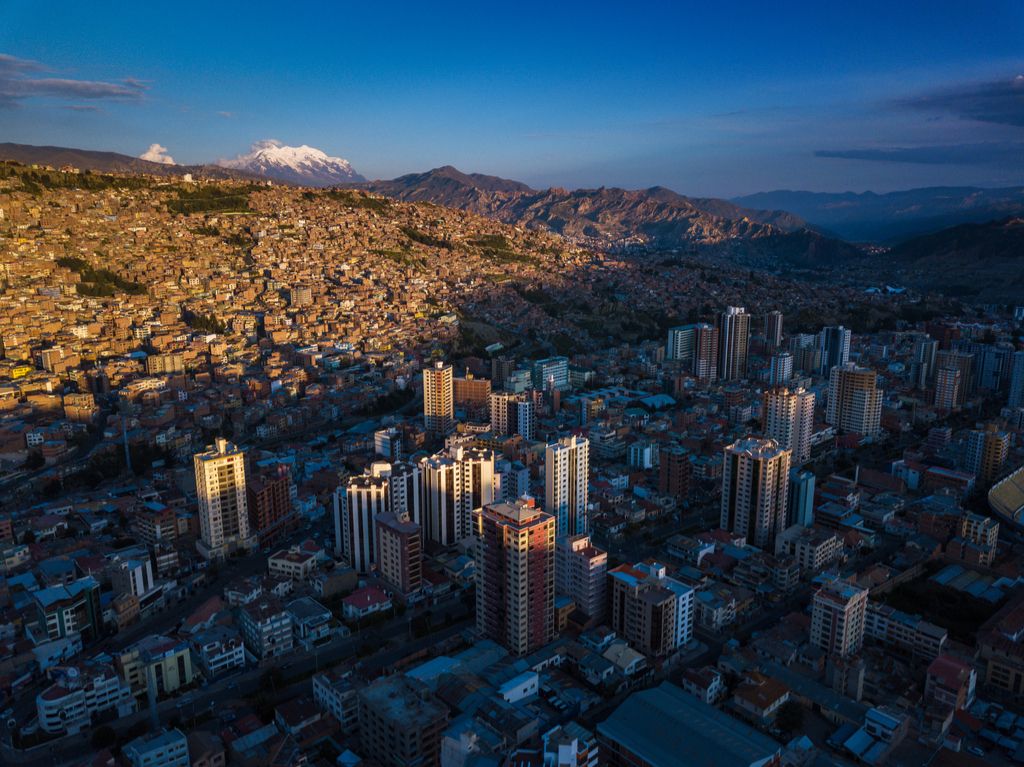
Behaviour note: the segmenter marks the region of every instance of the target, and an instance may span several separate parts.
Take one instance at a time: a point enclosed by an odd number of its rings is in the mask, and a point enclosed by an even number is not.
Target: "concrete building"
[[[94,717],[112,713],[120,717],[129,715],[136,711],[136,701],[130,686],[121,679],[108,664],[91,663],[74,666],[62,666],[51,669],[48,674],[53,683],[36,696],[36,711],[40,730],[50,735],[76,734],[90,727]]]
[[[588,533],[589,451],[589,441],[585,438],[573,436],[559,439],[558,443],[548,444],[545,453],[545,510],[556,518],[556,535],[561,537]]]
[[[154,685],[153,694],[159,699],[191,684],[196,676],[189,645],[184,641],[171,637],[159,635],[149,635],[125,649],[114,658],[114,663],[120,675],[138,697],[148,695],[150,684]]]
[[[827,653],[844,658],[857,654],[862,647],[865,631],[865,615],[868,602],[868,591],[846,581],[834,580],[821,587],[814,595],[812,605],[811,643]]]
[[[377,516],[375,520],[377,539],[378,569],[381,577],[388,585],[404,597],[418,592],[422,584],[422,538],[420,526],[414,522],[400,519],[392,513],[386,512]]]
[[[793,355],[789,352],[783,351],[772,355],[769,368],[768,385],[772,387],[787,385],[793,376],[794,364],[794,360]]]
[[[797,525],[808,527],[812,526],[814,522],[814,498],[816,478],[813,472],[792,467],[790,471],[788,493],[786,527]]]
[[[524,498],[511,503],[496,503],[472,512],[477,542],[476,569],[476,615],[478,632],[506,647],[512,655],[523,656],[547,644],[554,637],[555,555],[555,518],[540,509],[532,498]]]
[[[701,384],[707,384],[716,380],[718,376],[719,362],[719,344],[720,332],[718,327],[705,323],[698,323],[695,327],[694,354],[692,368],[693,375]]]
[[[194,455],[194,466],[200,525],[200,540],[196,547],[206,559],[221,559],[238,549],[251,550],[256,546],[256,538],[250,530],[246,484],[245,452],[220,437],[208,451]]]
[[[826,421],[840,430],[869,437],[874,437],[880,435],[882,392],[877,386],[877,376],[873,370],[858,367],[852,363],[832,368],[830,376]]]
[[[192,652],[207,682],[234,670],[245,666],[245,657],[244,644],[238,631],[227,626],[215,625],[192,636],[191,641]]]
[[[379,430],[374,433],[374,446],[376,455],[387,461],[392,462],[400,461],[404,456],[404,448],[402,434],[401,430],[396,427],[390,427],[388,428]]]
[[[925,700],[929,703],[936,703],[957,710],[966,710],[974,701],[977,682],[977,673],[971,665],[949,655],[940,655],[934,659],[927,669],[925,691]]]
[[[765,314],[764,323],[764,335],[767,347],[771,350],[780,348],[782,344],[783,330],[783,314],[777,310],[773,310]]]
[[[570,389],[569,367],[568,358],[561,356],[557,356],[535,361],[531,369],[531,376],[533,388],[540,391],[554,390],[563,391]]]
[[[983,429],[971,430],[968,434],[964,465],[965,470],[976,475],[976,485],[984,491],[999,478],[1005,467],[1011,443],[1011,433],[1000,431],[995,424],[989,424]]]
[[[440,763],[440,744],[443,731],[448,721],[448,708],[433,696],[424,683],[401,674],[397,674],[376,679],[358,693],[358,715],[361,753],[384,767],[438,767]]]
[[[299,521],[292,502],[293,484],[289,467],[282,463],[268,470],[250,477],[247,483],[247,503],[251,528],[258,537],[260,547],[272,545],[298,526]]]
[[[693,471],[689,451],[677,445],[659,449],[659,462],[658,467],[659,473],[658,492],[664,495],[668,495],[684,501],[689,496],[692,476]]]
[[[286,550],[282,549],[268,557],[268,572],[271,576],[296,581],[305,581],[316,571],[318,564],[317,556],[315,552],[296,545]]]
[[[331,672],[321,672],[312,677],[314,700],[320,709],[328,713],[340,723],[342,732],[349,735],[358,727],[358,692],[348,675],[342,675]]]
[[[780,447],[774,440],[761,438],[746,438],[724,448],[720,528],[745,536],[749,544],[771,551],[774,547],[775,538],[784,529],[788,507],[788,487],[790,467],[790,452]]]
[[[187,738],[181,730],[173,729],[145,734],[124,745],[122,752],[124,757],[132,767],[191,767]]]
[[[1007,405],[1012,408],[1024,407],[1024,351],[1018,351],[1013,354],[1011,365]]]
[[[388,510],[398,518],[418,524],[422,524],[423,486],[422,479],[422,473],[419,465],[405,461],[392,463],[386,471],[381,467],[375,471],[376,475],[386,477],[388,481]]]
[[[334,499],[334,524],[336,541],[341,542],[337,552],[346,558],[356,571],[362,573],[370,572],[377,564],[377,544],[374,520],[379,515],[388,510],[388,480],[380,476],[357,475],[351,477],[336,489]]]
[[[454,405],[453,368],[449,365],[437,360],[434,365],[423,369],[424,428],[431,437],[442,437],[450,432],[454,427]]]
[[[485,378],[477,378],[467,371],[465,377],[453,377],[453,402],[455,407],[462,408],[470,418],[476,419],[486,417],[492,385],[490,380]]]
[[[641,563],[633,566],[623,565],[609,571],[610,608],[610,628],[634,647],[649,656],[662,657],[673,653],[692,640],[694,608],[694,590],[667,576],[664,565]]]
[[[962,377],[962,371],[954,367],[944,367],[938,369],[935,376],[934,404],[937,409],[951,411],[959,409],[963,398],[964,384]]]
[[[909,614],[880,603],[869,601],[865,613],[865,636],[872,641],[887,647],[905,656],[932,661],[942,653],[949,636],[946,629],[924,620],[919,616]]]
[[[591,544],[589,535],[579,535],[557,538],[555,559],[556,569],[556,593],[571,598],[578,609],[593,621],[603,621],[607,607],[607,552]]]
[[[535,405],[532,396],[526,393],[495,392],[490,394],[489,401],[490,420],[491,430],[496,436],[507,436],[519,434],[527,441],[533,441],[536,425]]]
[[[292,622],[288,612],[277,597],[264,595],[250,603],[240,606],[238,613],[239,625],[246,648],[258,659],[265,659],[279,656],[290,652],[294,646]]]
[[[332,633],[330,623],[333,617],[331,610],[310,597],[301,597],[288,603],[285,609],[289,617],[292,629],[294,644],[299,646],[308,652],[329,641]]]
[[[943,370],[954,370],[959,372],[958,378],[960,383],[953,406],[947,409],[957,409],[965,403],[968,396],[974,392],[977,384],[975,356],[968,352],[964,351],[940,349],[936,354],[936,388],[938,392],[938,378]]]
[[[41,632],[38,636],[33,634],[31,628],[27,633],[38,642],[61,639],[79,633],[85,641],[99,638],[103,620],[100,604],[100,585],[93,577],[87,576],[68,583],[35,590],[31,595],[36,614],[36,620]]]
[[[820,352],[820,371],[822,375],[828,375],[833,368],[843,366],[849,363],[852,334],[850,330],[840,326],[824,327],[819,333],[817,339]]]
[[[815,395],[800,388],[791,389],[783,387],[776,387],[764,393],[762,415],[765,435],[778,443],[780,447],[791,452],[793,465],[800,465],[806,462],[810,457],[814,417]]]
[[[733,307],[729,306],[719,317],[718,330],[719,330],[718,377],[722,380],[737,380],[746,378],[750,329],[750,316],[743,307]]]
[[[422,524],[424,537],[443,546],[451,546],[471,535],[473,513],[494,501],[495,485],[495,453],[488,449],[470,448],[459,446],[420,460],[424,491],[424,503]]]

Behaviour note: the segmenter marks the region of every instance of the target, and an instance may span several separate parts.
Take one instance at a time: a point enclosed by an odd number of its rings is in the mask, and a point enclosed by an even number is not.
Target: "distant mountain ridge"
[[[684,247],[693,244],[715,244],[731,239],[765,237],[806,228],[805,221],[786,212],[745,209],[725,200],[689,198],[663,187],[640,190],[609,188],[567,190],[558,188],[536,190],[521,182],[479,174],[466,174],[449,165],[422,173],[405,175],[392,180],[373,181],[361,186],[369,191],[409,202],[426,202],[459,208],[521,226],[548,229],[574,240],[604,246],[636,245],[658,249]]]
[[[975,187],[929,187],[879,194],[871,192],[822,193],[784,190],[758,193],[732,199],[732,203],[758,208],[777,208],[790,211],[814,225],[851,241],[874,242],[894,242],[965,223],[980,223],[1024,214],[1024,186],[990,189]]]
[[[108,173],[141,173],[160,176],[179,176],[191,174],[197,177],[244,180],[257,178],[252,174],[215,165],[179,165],[154,162],[118,153],[50,146],[39,146],[0,142],[0,160],[10,160],[29,165],[46,165],[57,167],[68,165],[85,170]]]

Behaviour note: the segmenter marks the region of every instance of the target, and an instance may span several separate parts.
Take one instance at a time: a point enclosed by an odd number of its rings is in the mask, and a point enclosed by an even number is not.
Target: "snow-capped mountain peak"
[[[366,181],[352,167],[348,161],[342,158],[330,156],[321,150],[307,145],[287,146],[273,138],[253,143],[249,152],[230,159],[220,159],[217,164],[224,167],[242,170],[274,180],[309,186],[331,186],[337,184]]]

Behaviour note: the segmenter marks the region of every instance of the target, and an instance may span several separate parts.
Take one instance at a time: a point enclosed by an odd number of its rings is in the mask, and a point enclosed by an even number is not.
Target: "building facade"
[[[209,559],[221,559],[238,549],[251,550],[256,545],[256,540],[250,529],[246,483],[245,452],[223,439],[218,439],[210,449],[194,456],[194,465],[200,525],[200,540],[197,544],[200,554]]]
[[[545,454],[545,510],[556,518],[556,535],[561,536],[588,534],[589,464],[589,441],[585,438],[572,436],[563,438],[547,446]]]
[[[555,555],[555,518],[540,509],[532,498],[523,498],[511,503],[496,503],[473,512],[477,545],[476,568],[476,616],[478,632],[506,647],[512,655],[522,656],[547,644],[554,637]]]
[[[790,452],[780,447],[774,440],[762,438],[746,438],[726,447],[724,454],[720,527],[725,530],[745,536],[747,543],[769,551],[774,549],[775,538],[784,529],[788,507],[788,489],[790,466]]]

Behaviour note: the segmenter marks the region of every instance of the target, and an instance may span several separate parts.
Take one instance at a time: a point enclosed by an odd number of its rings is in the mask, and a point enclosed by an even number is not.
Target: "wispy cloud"
[[[102,112],[103,110],[101,107],[93,105],[87,105],[74,104],[70,105],[64,105],[60,108],[71,111],[80,112]]]
[[[982,122],[1024,127],[1024,75],[1019,74],[1001,80],[960,84],[938,89],[913,97],[896,100],[895,104],[900,107],[936,113],[949,113],[961,118]]]
[[[20,58],[7,54],[0,54],[0,108],[11,108],[30,98],[48,98],[78,100],[82,99],[93,100],[137,101],[142,99],[148,86],[143,82],[133,78],[111,81],[82,80],[59,77],[40,77],[39,74],[51,72],[48,68],[36,61]]]
[[[223,118],[228,119],[234,118],[236,116],[235,112],[229,111],[217,111],[217,115]]]
[[[814,152],[815,157],[841,159],[935,165],[955,165],[1004,164],[1016,166],[1024,166],[1024,142],[1007,142],[1005,143],[984,143],[906,147],[881,147],[832,150],[819,150]]]

